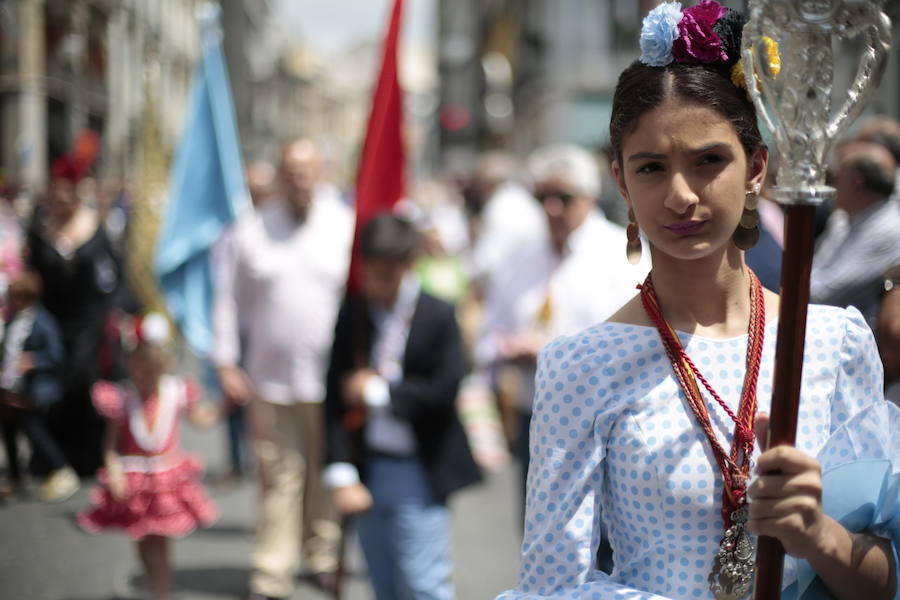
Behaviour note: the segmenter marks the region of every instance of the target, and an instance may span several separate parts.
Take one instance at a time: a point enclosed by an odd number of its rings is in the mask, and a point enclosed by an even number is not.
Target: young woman
[[[629,254],[640,252],[639,229],[649,242],[652,270],[637,295],[609,320],[577,335],[558,339],[542,351],[538,363],[523,557],[518,587],[500,598],[743,598],[751,594],[754,535],[778,537],[788,552],[785,580],[792,594],[826,591],[838,598],[892,598],[896,588],[893,546],[881,526],[893,517],[891,506],[881,505],[889,514],[857,519],[852,532],[823,510],[823,494],[860,486],[823,484],[823,469],[860,458],[888,459],[869,501],[876,504],[881,484],[892,474],[889,460],[898,455],[889,428],[898,419],[881,397],[881,368],[873,337],[857,309],[810,306],[797,447],[760,448],[768,422],[779,298],[762,288],[744,261],[744,251],[754,240],[756,198],[769,159],[745,90],[736,85],[742,18],[714,2],[707,0],[683,11],[678,3],[663,4],[647,15],[642,33],[642,57],[621,74],[614,97],[610,128],[616,182],[630,209]],[[602,511],[614,552],[615,570],[607,577],[593,567],[600,536],[597,516]],[[857,481],[844,470],[842,482]]]

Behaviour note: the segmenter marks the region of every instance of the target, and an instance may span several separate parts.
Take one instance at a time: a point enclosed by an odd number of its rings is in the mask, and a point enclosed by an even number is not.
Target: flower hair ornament
[[[684,64],[702,64],[721,67],[728,70],[732,81],[736,86],[746,89],[741,56],[741,39],[745,18],[738,12],[723,6],[714,0],[702,0],[696,5],[683,9],[680,2],[664,2],[648,13],[643,22],[640,37],[641,63],[654,67],[663,67],[673,62]],[[776,75],[780,69],[780,59],[777,42],[766,36],[763,40],[770,70]]]
[[[768,36],[762,36],[761,40],[764,47],[766,60],[768,64],[768,68],[773,77],[779,74],[781,67],[781,59],[777,42]],[[745,65],[742,57],[732,68],[730,73],[732,82],[737,86],[746,90],[746,81],[743,66]],[[755,71],[754,76],[755,82],[758,90],[760,83],[758,74]]]
[[[119,329],[121,343],[124,349],[129,352],[133,351],[140,345],[145,344],[156,347],[164,347],[171,339],[171,332],[169,322],[165,316],[156,312],[151,312],[144,315],[121,318]]]

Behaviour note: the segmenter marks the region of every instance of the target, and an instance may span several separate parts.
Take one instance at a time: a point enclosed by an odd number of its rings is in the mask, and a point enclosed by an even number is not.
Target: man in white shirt
[[[490,152],[480,156],[472,184],[473,191],[482,201],[477,229],[470,255],[470,275],[475,285],[482,291],[489,289],[498,274],[506,268],[508,255],[525,241],[540,235],[545,226],[542,212],[524,185],[517,180],[516,163],[511,157],[499,152]]]
[[[281,166],[281,193],[238,222],[229,241],[232,246],[218,253],[228,264],[221,268],[214,315],[216,345],[213,354],[225,395],[234,403],[251,403],[251,418],[262,483],[260,514],[250,587],[254,598],[286,598],[292,594],[301,548],[305,564],[324,588],[333,587],[339,531],[331,502],[321,480],[324,381],[337,311],[342,300],[348,269],[353,230],[353,212],[343,203],[336,188],[322,180],[322,162],[317,148],[310,140],[298,140],[285,146]],[[242,358],[240,333],[245,334]]]
[[[583,148],[567,145],[554,145],[537,150],[528,161],[535,184],[534,195],[547,218],[544,233],[520,244],[510,257],[486,296],[484,325],[475,350],[476,368],[482,372],[491,372],[502,391],[515,397],[519,416],[517,450],[522,461],[523,479],[528,467],[528,428],[532,410],[535,363],[538,350],[555,337],[574,333],[604,320],[635,294],[635,285],[643,280],[648,270],[646,263],[638,266],[629,265],[625,256],[626,238],[624,229],[607,220],[596,205],[601,183],[595,159]]]
[[[887,148],[875,143],[862,141],[852,141],[841,146],[837,152],[835,211],[830,215],[826,229],[820,238],[814,255],[810,280],[810,302],[844,307],[852,305],[859,309],[872,329],[876,328],[882,278],[887,269],[900,262],[900,205],[890,199],[894,190],[895,161]]]

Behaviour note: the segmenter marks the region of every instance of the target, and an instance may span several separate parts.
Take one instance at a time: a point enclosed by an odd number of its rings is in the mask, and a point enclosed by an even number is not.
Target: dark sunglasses
[[[557,198],[563,205],[568,206],[577,196],[570,193],[553,190],[540,190],[534,193],[535,198],[539,203],[544,204],[548,198]]]

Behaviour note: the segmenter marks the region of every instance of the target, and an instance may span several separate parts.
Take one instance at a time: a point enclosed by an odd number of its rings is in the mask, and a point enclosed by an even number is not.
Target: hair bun
[[[737,11],[731,9],[727,9],[727,13],[714,24],[713,30],[721,40],[723,48],[728,57],[727,66],[730,67],[738,61],[741,57],[741,49],[743,28],[747,21],[746,17]]]

